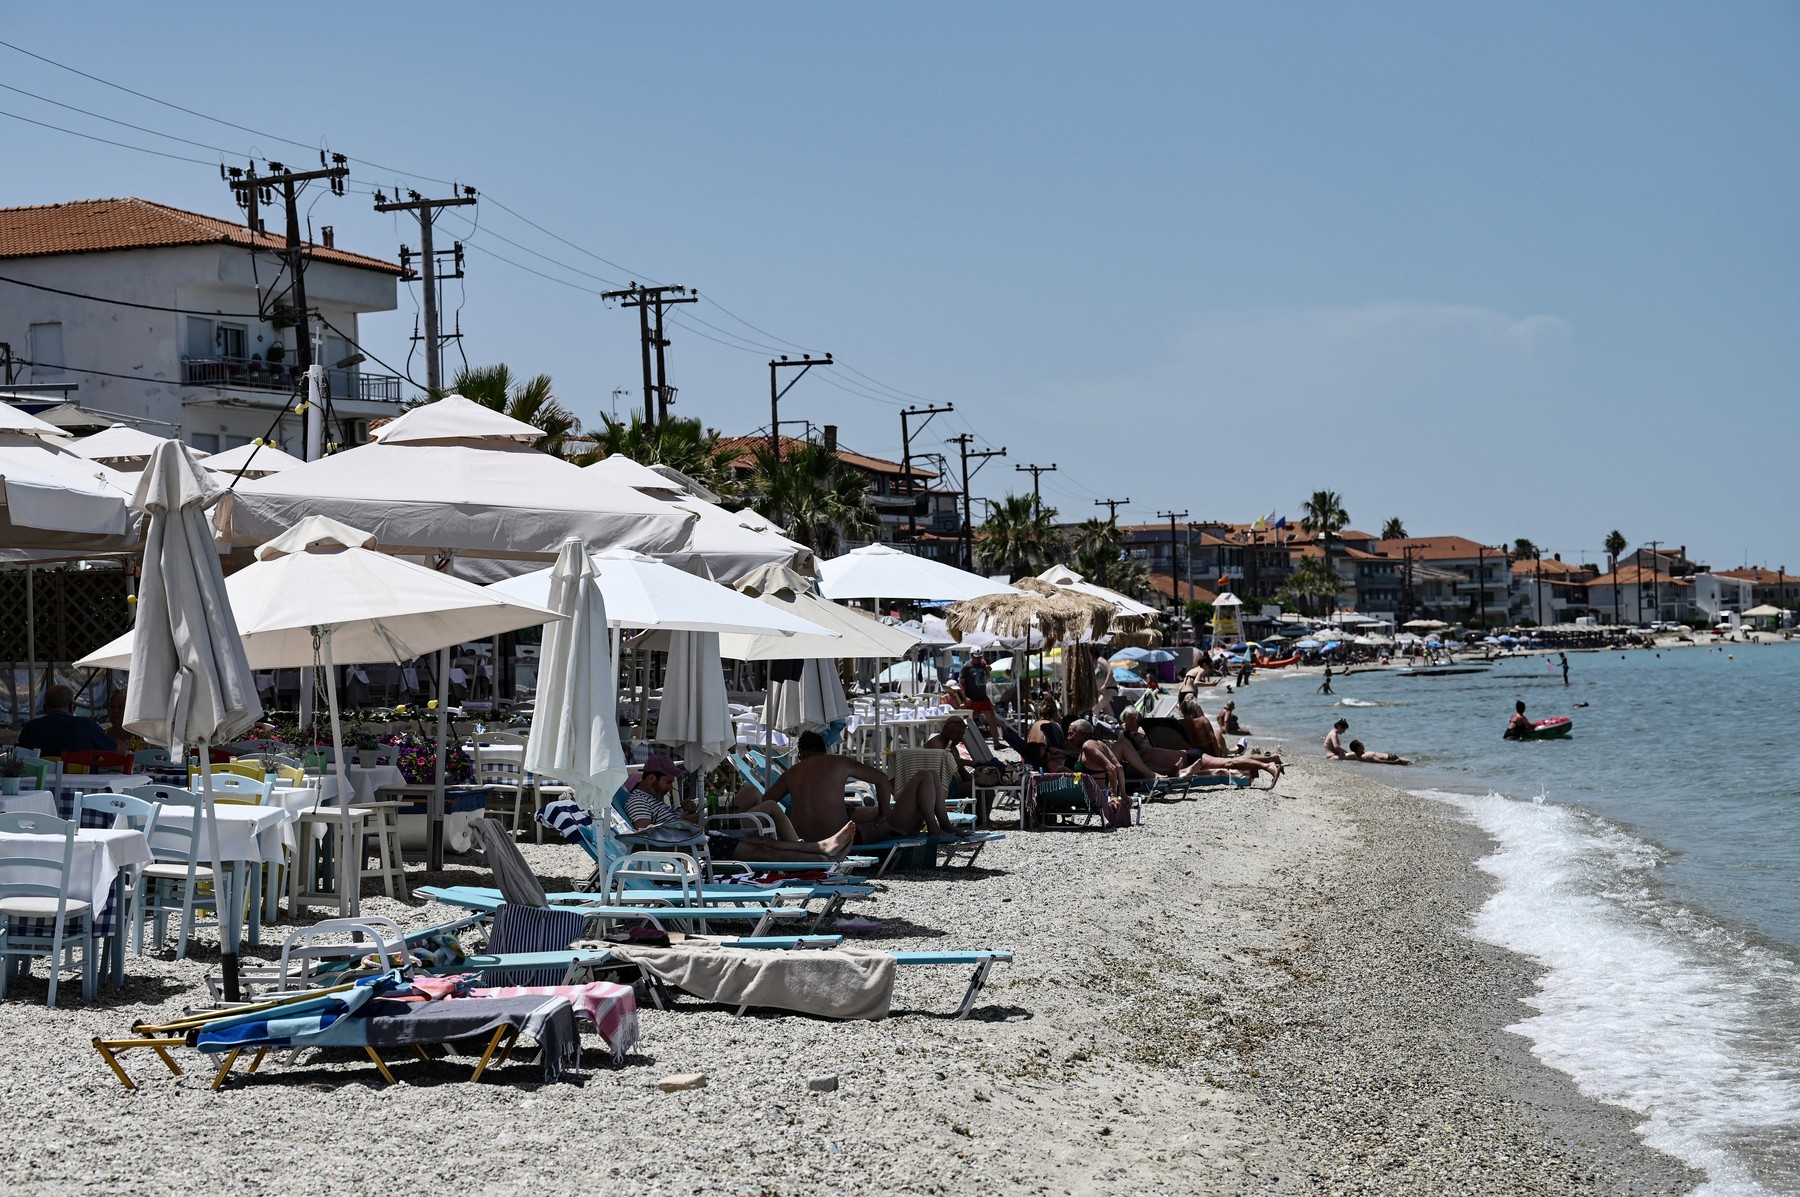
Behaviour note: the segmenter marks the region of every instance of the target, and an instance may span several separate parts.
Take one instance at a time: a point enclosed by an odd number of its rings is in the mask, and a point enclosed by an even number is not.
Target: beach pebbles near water
[[[212,1094],[206,1058],[182,1052],[179,1079],[142,1053],[127,1059],[139,1091],[123,1090],[88,1043],[199,1003],[199,977],[218,963],[210,945],[189,961],[131,956],[129,984],[92,1006],[43,1007],[42,968],[0,1007],[0,1035],[12,1048],[0,1084],[16,1133],[0,1144],[0,1184],[13,1193],[58,1193],[89,1183],[158,1194],[216,1187],[291,1195],[451,1183],[472,1192],[691,1194],[932,1193],[1655,1193],[1687,1191],[1698,1178],[1636,1142],[1626,1112],[1586,1102],[1500,1028],[1522,1016],[1531,976],[1525,963],[1472,942],[1459,931],[1485,891],[1469,861],[1481,845],[1439,809],[1341,769],[1306,762],[1288,773],[1274,798],[1265,787],[1147,806],[1143,828],[1011,834],[972,869],[892,877],[864,912],[883,926],[857,942],[895,948],[1011,947],[967,1022],[948,1020],[968,980],[965,969],[901,969],[893,1018],[872,1024],[732,1012],[687,1000],[672,1011],[642,1010],[643,1043],[621,1069],[589,1042],[585,1083],[542,1085],[536,1061],[517,1057],[476,1086],[465,1082],[472,1060],[397,1061],[392,1089],[363,1061],[276,1061]],[[587,868],[576,848],[523,845],[549,889],[571,888]],[[364,910],[419,927],[450,920],[460,912],[369,897]],[[487,871],[469,859],[428,880],[488,885]],[[705,1076],[704,1088],[659,1088],[681,1074]]]

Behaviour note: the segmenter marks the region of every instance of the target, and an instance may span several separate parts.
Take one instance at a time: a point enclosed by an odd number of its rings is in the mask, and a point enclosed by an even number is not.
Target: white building
[[[1693,604],[1697,614],[1709,622],[1715,622],[1726,613],[1740,614],[1754,607],[1752,583],[1748,580],[1723,574],[1701,573],[1694,576]]]
[[[290,452],[301,451],[301,417],[289,414],[301,381],[294,370],[297,329],[272,309],[287,296],[278,236],[251,233],[246,226],[129,197],[0,210],[0,280],[0,311],[0,342],[11,349],[11,390],[69,402],[163,435],[179,434],[194,447],[213,452],[272,435]],[[355,359],[362,314],[395,310],[398,265],[336,249],[327,236],[325,244],[308,246],[304,281],[313,324],[314,360],[329,369],[332,421],[325,439],[359,444],[371,419],[397,413],[402,380],[365,369]]]

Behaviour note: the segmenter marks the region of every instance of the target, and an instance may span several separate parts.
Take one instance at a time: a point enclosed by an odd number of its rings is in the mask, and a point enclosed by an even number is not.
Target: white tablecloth
[[[22,813],[58,817],[58,810],[54,793],[49,790],[23,790],[18,795],[10,796],[0,795],[0,813]]]
[[[278,863],[283,860],[283,848],[293,846],[293,815],[283,806],[255,806],[216,802],[214,808],[218,815],[219,857],[226,862]],[[152,837],[152,849],[167,851],[186,851],[185,837],[164,837],[164,828],[193,828],[194,808],[165,805],[158,816],[156,829]],[[203,822],[195,848],[200,861],[203,865],[210,859],[211,849]]]
[[[64,774],[58,784],[58,792],[62,795],[100,791],[121,792],[128,788],[155,784],[150,775],[141,773],[125,774],[90,773],[86,774]]]
[[[92,829],[77,830],[72,859],[71,896],[91,903],[96,914],[106,906],[115,878],[121,870],[135,870],[152,862],[153,857],[143,834],[136,830]],[[0,881],[42,880],[42,874],[34,870],[8,870],[8,861],[26,856],[41,857],[47,844],[53,852],[60,853],[60,837],[0,833]]]

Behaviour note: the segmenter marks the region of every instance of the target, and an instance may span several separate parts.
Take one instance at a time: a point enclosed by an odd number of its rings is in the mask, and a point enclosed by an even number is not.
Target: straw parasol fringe
[[[1046,643],[1062,643],[1102,637],[1118,620],[1113,605],[1089,596],[1061,589],[1036,578],[1023,578],[1012,584],[1021,594],[997,594],[952,603],[945,612],[950,634],[960,639],[969,631],[989,631],[1001,636],[1025,636],[1035,625],[1042,633]]]

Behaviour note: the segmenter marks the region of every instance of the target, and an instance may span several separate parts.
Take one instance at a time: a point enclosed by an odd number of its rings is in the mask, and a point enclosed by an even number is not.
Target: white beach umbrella
[[[117,423],[108,429],[70,442],[68,448],[77,455],[117,467],[130,462],[129,468],[142,468],[139,463],[146,461],[167,438],[158,437],[123,423]],[[189,454],[200,459],[204,454],[190,447]]]
[[[127,479],[106,466],[70,452],[51,426],[1,404],[14,428],[0,428],[0,544],[15,548],[118,550],[131,547],[137,542],[136,523],[130,504],[134,489]],[[43,431],[31,430],[24,421],[40,424]]]
[[[1090,582],[1082,575],[1064,565],[1055,565],[1037,575],[1039,579],[1064,589],[1094,597],[1113,604],[1121,615],[1147,618],[1154,617],[1159,613],[1155,609],[1112,589]]]
[[[457,395],[410,410],[380,430],[378,440],[258,479],[239,481],[220,509],[219,530],[227,545],[263,544],[308,515],[326,515],[374,534],[387,552],[415,554],[457,553],[480,557],[549,560],[566,537],[576,536],[591,548],[625,547],[653,553],[677,550],[685,543],[695,516],[533,448],[542,431]]]
[[[799,662],[784,662],[774,667],[787,675],[771,682],[765,704],[763,717],[765,726],[792,735],[807,731],[820,731],[837,721],[849,719],[850,710],[838,672],[830,661],[815,658]]]
[[[1012,587],[976,574],[881,544],[872,544],[819,564],[821,593],[829,599],[885,599],[931,601],[956,601],[1003,593],[1016,593]]]
[[[577,804],[593,814],[603,836],[611,836],[609,808],[612,797],[627,776],[628,764],[617,731],[617,701],[605,598],[594,580],[593,563],[578,539],[565,540],[552,571],[551,608],[561,618],[546,630],[540,653],[539,678],[532,726],[523,765],[530,772],[552,777],[570,786]]]
[[[293,468],[304,466],[306,462],[273,446],[254,441],[208,456],[201,462],[204,468],[229,480],[239,478],[254,479]]]
[[[824,600],[814,593],[811,580],[781,566],[764,566],[739,580],[736,588],[759,603],[828,630],[830,634],[806,633],[785,637],[756,634],[728,634],[721,636],[721,655],[730,660],[772,660],[826,658],[896,660],[924,642],[921,637],[895,625],[889,625],[853,609]]]
[[[615,549],[591,555],[593,579],[605,597],[608,617],[614,627],[765,634],[779,639],[801,634],[834,639],[835,632],[792,612],[760,603],[724,585],[667,564],[643,553]],[[553,570],[545,568],[492,584],[488,590],[542,606],[548,604]]]
[[[149,516],[131,657],[132,681],[123,718],[124,728],[151,742],[178,751],[189,742],[198,745],[204,798],[204,816],[216,887],[225,881],[213,801],[209,745],[234,738],[252,725],[262,710],[229,601],[206,510],[221,493],[182,444],[167,440],[151,458],[133,503]],[[237,952],[240,926],[221,889],[215,889],[227,1001],[238,1000]]]
[[[406,661],[441,648],[543,623],[555,616],[544,608],[380,552],[371,534],[315,515],[257,551],[258,560],[225,580],[224,589],[250,664],[259,669],[310,667],[314,660],[314,628],[329,629],[332,658],[339,664]],[[77,661],[80,668],[130,668],[134,633],[128,633]]]
[[[814,567],[811,549],[786,537],[754,512],[733,512],[704,497],[669,473],[659,471],[617,454],[584,468],[696,517],[687,542],[678,552],[662,554],[674,561],[687,554],[704,560],[713,578],[728,584],[763,564],[782,564],[810,573]]]

